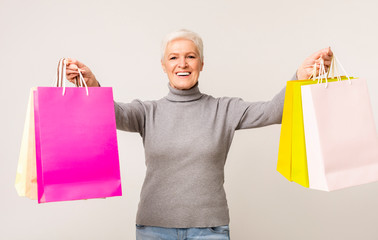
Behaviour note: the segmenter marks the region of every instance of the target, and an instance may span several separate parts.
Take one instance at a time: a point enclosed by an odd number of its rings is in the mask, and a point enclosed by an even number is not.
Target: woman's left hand
[[[298,69],[297,72],[297,78],[300,79],[309,79],[313,73],[314,71],[314,64],[316,63],[317,68],[316,71],[316,77],[319,73],[320,62],[320,58],[322,58],[324,62],[325,70],[328,71],[329,67],[330,67],[333,54],[329,46],[328,48],[326,48],[316,52],[304,60],[304,61]]]

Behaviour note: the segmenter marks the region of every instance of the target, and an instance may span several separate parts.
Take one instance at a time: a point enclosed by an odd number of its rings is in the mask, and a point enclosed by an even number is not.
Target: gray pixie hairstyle
[[[203,42],[200,36],[196,33],[192,31],[184,29],[180,29],[182,30],[175,31],[170,33],[166,35],[162,41],[161,48],[161,60],[164,60],[164,56],[166,48],[169,42],[170,42],[177,39],[185,39],[190,40],[194,43],[197,48],[202,63],[204,59],[203,52]]]

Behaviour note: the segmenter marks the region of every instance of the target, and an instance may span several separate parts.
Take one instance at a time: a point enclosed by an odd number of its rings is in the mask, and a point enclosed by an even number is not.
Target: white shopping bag
[[[366,80],[362,79],[350,79],[345,81],[341,81],[302,86],[302,100],[306,145],[308,171],[310,188],[329,191],[367,183],[371,182],[378,181],[378,138],[367,87]]]

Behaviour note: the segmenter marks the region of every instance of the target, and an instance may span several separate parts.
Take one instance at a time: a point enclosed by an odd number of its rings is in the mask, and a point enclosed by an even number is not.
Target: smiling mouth
[[[192,73],[188,72],[179,72],[175,74],[178,76],[188,76]]]

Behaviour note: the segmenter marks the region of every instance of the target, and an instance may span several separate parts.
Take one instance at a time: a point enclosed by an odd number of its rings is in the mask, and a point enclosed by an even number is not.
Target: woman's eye
[[[173,60],[177,59],[177,57],[170,57],[169,60]]]
[[[195,59],[196,57],[192,55],[189,55],[188,58],[190,58]]]

